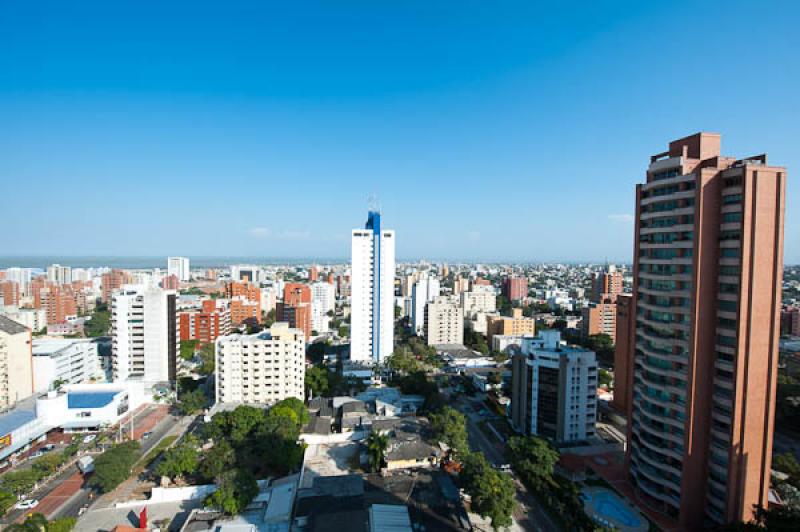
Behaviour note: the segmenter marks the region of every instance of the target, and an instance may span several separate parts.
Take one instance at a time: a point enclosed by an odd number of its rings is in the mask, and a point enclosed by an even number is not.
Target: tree
[[[607,388],[611,387],[612,381],[612,376],[610,372],[602,368],[598,369],[598,383],[600,387]]]
[[[388,437],[378,432],[371,432],[366,442],[368,459],[369,459],[370,470],[374,473],[379,471],[383,463],[386,450],[388,446]]]
[[[298,428],[307,424],[310,420],[310,416],[306,407],[302,401],[294,397],[289,397],[278,402],[269,409],[268,417],[281,416],[288,417],[294,420]]]
[[[72,531],[75,526],[77,519],[73,517],[64,517],[50,522],[47,526],[47,532],[68,532]]]
[[[213,374],[215,370],[215,343],[206,343],[201,346],[199,353],[200,361],[200,366],[198,369],[199,374],[207,376]]]
[[[166,476],[172,478],[177,478],[196,470],[199,462],[199,457],[196,440],[191,436],[187,436],[185,440],[179,444],[167,450],[156,468],[157,475]]]
[[[258,494],[258,486],[255,477],[250,473],[240,469],[223,474],[216,491],[206,498],[205,504],[218,509],[228,515],[235,515],[241,512],[252,500]]]
[[[327,369],[315,366],[313,366],[306,371],[305,378],[305,393],[308,398],[312,394],[315,396],[325,396],[330,388],[328,373]]]
[[[212,481],[221,477],[224,472],[229,470],[235,463],[236,459],[234,451],[229,443],[224,439],[216,442],[210,450],[206,452],[204,457],[199,466],[199,472],[203,478]]]
[[[262,409],[248,406],[242,405],[227,414],[230,441],[235,445],[244,442],[250,433],[259,425],[264,422],[265,414]]]
[[[193,359],[198,344],[198,340],[180,340],[180,357],[185,360],[189,361]]]
[[[530,435],[529,437],[512,437],[507,444],[507,453],[515,471],[535,490],[540,491],[553,485],[553,478],[554,468],[559,459],[559,453],[544,440]]]
[[[494,530],[509,527],[512,523],[511,515],[515,506],[515,487],[510,477],[493,469],[482,454],[477,453],[467,453],[462,461],[462,469],[459,476],[463,489],[471,496],[471,510],[490,519]]]
[[[464,415],[460,412],[449,406],[445,406],[440,410],[429,415],[431,428],[436,439],[445,443],[457,452],[461,453],[465,453],[469,451],[469,447],[467,439],[466,420]]]
[[[4,490],[0,490],[0,516],[4,515],[16,502],[17,498],[12,492]]]
[[[99,304],[94,310],[89,320],[84,323],[84,334],[88,337],[95,337],[104,336],[109,333],[111,320],[111,314],[108,308],[107,304]]]
[[[28,516],[23,523],[19,523],[10,525],[4,530],[15,532],[46,532],[49,530],[48,526],[48,522],[45,516],[40,513],[35,513]]]
[[[345,325],[342,325],[338,327],[338,336],[342,338],[345,338],[349,337],[349,326]]]
[[[131,441],[120,444],[114,446],[99,456],[94,461],[95,471],[90,480],[90,484],[97,487],[104,493],[111,491],[128,478],[132,472],[132,468],[138,458],[140,447],[139,443],[135,441]]]
[[[39,473],[32,469],[20,469],[22,470],[13,471],[6,473],[2,478],[2,488],[18,496],[24,495],[31,491],[36,484],[40,479]]]
[[[205,408],[207,401],[205,394],[200,389],[196,389],[180,395],[178,404],[178,408],[183,415],[193,415]]]

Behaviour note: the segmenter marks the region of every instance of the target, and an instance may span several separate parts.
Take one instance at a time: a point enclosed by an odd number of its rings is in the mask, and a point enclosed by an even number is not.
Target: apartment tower
[[[694,530],[720,523],[750,520],[754,505],[767,506],[770,476],[778,349],[786,169],[767,165],[766,154],[740,159],[720,155],[720,135],[700,133],[671,142],[668,151],[652,156],[644,184],[637,185],[633,294],[630,309],[635,318],[633,341],[619,343],[635,350],[633,354],[619,353],[616,360],[633,360],[627,459],[630,477],[640,498],[676,519],[681,528]]]
[[[395,266],[395,234],[393,230],[384,230],[381,226],[381,213],[370,210],[365,228],[352,230],[352,250],[351,267],[352,271],[351,290],[351,360],[379,363],[392,353],[394,345],[394,288]]]

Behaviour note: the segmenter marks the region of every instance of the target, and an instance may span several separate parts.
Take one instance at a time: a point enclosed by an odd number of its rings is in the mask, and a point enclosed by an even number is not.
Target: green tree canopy
[[[167,450],[156,468],[156,474],[174,478],[180,477],[197,469],[199,462],[199,456],[197,442],[194,437],[188,436],[182,442]]]
[[[130,476],[132,469],[138,458],[140,447],[139,443],[135,441],[131,441],[113,446],[102,454],[95,458],[94,463],[95,470],[90,480],[90,484],[97,487],[104,493],[111,491],[124,481]]]
[[[241,513],[258,493],[258,486],[255,478],[250,472],[239,469],[225,473],[221,477],[216,491],[206,498],[205,503],[210,506],[218,509],[228,515],[235,515]]]
[[[476,513],[490,519],[494,530],[509,527],[512,523],[511,515],[516,504],[515,497],[515,487],[510,477],[497,471],[489,465],[482,453],[467,453],[462,462],[462,468],[459,478],[463,488],[471,497],[471,509]]]
[[[277,402],[270,409],[267,417],[280,416],[289,417],[294,420],[298,427],[302,427],[310,421],[310,416],[306,407],[302,401],[294,397],[290,397]],[[292,416],[289,412],[293,414]]]
[[[429,418],[434,437],[446,444],[457,452],[461,453],[465,453],[469,451],[465,416],[460,412],[449,406],[445,406],[440,410],[430,414]]]
[[[512,437],[507,444],[507,451],[509,459],[515,471],[537,490],[542,489],[547,485],[552,485],[554,468],[559,459],[559,453],[544,440],[533,436],[527,437]]]
[[[226,440],[223,439],[215,442],[214,446],[208,451],[204,453],[204,456],[199,466],[199,472],[206,480],[213,481],[221,477],[224,472],[229,470],[234,466],[236,459],[235,453],[232,447]]]
[[[203,409],[207,404],[207,399],[204,393],[199,389],[195,389],[184,393],[179,396],[178,405],[177,403],[178,408],[183,415],[194,415]]]
[[[312,393],[315,397],[324,396],[328,393],[330,387],[328,373],[327,369],[320,367],[314,366],[306,369],[305,380],[305,393],[307,397]]]

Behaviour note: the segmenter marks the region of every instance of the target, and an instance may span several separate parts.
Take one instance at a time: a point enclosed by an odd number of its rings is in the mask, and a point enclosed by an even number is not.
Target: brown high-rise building
[[[608,266],[604,271],[594,273],[592,280],[592,289],[591,300],[598,303],[605,302],[615,302],[618,294],[622,293],[623,285],[623,277],[621,273],[617,271],[614,266]]]
[[[621,412],[627,413],[630,407],[632,390],[632,373],[634,364],[633,357],[634,351],[633,347],[635,340],[635,315],[633,309],[633,299],[632,294],[619,294],[615,305],[616,315],[616,330],[614,364],[614,391],[612,405]]]
[[[20,300],[20,292],[18,283],[14,281],[2,281],[0,284],[0,296],[3,300],[3,305],[8,306],[19,306]]]
[[[103,274],[101,278],[101,288],[103,301],[108,302],[110,301],[112,293],[116,290],[121,289],[123,285],[131,281],[130,275],[124,270],[115,269],[110,272]]]
[[[750,520],[754,505],[768,506],[778,352],[780,299],[783,267],[783,235],[786,169],[767,165],[766,154],[744,159],[720,156],[720,135],[701,133],[671,142],[668,151],[652,156],[644,184],[637,185],[633,295],[631,312],[635,317],[635,332],[628,335],[633,353],[618,353],[618,360],[633,361],[632,399],[629,411],[628,468],[638,497],[676,519],[680,528],[694,530],[718,523]]]
[[[503,296],[504,296],[511,301],[518,301],[528,297],[528,290],[527,279],[523,277],[508,277],[503,280],[502,291]],[[475,283],[477,285],[477,279]]]
[[[283,302],[277,304],[276,309],[276,319],[280,322],[287,322],[291,328],[302,329],[307,339],[311,337],[311,289],[309,285],[298,283],[286,283],[284,287]]]

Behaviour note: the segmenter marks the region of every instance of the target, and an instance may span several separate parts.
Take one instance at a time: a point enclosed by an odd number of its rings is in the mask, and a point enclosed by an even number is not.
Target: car
[[[53,451],[51,450],[55,449],[56,445],[52,443],[48,443],[50,444],[47,444],[41,448],[41,451],[46,452]]]
[[[44,452],[40,451],[35,451],[37,452],[32,453],[30,457],[32,459],[38,458],[44,455]]]
[[[39,501],[35,499],[27,499],[17,503],[15,506],[16,509],[31,509],[36,507],[39,503]]]
[[[96,435],[92,434],[88,435],[83,438],[83,443],[86,444],[92,443],[96,438]]]
[[[142,440],[145,440],[151,437],[152,435],[152,431],[149,431],[142,434]]]

